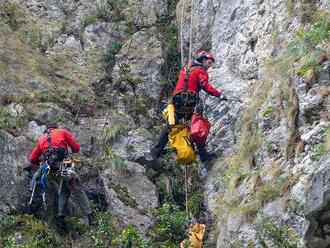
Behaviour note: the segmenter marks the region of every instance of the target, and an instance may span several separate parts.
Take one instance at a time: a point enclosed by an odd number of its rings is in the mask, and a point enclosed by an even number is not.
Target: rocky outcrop
[[[202,49],[210,49],[217,59],[213,68],[209,69],[210,83],[229,97],[233,96],[241,98],[244,103],[230,102],[219,102],[212,97],[201,94],[204,101],[209,107],[208,116],[211,122],[211,132],[208,139],[208,148],[214,150],[220,157],[214,164],[206,179],[205,192],[206,206],[210,213],[220,220],[216,229],[221,230],[215,242],[218,247],[229,247],[234,244],[243,245],[256,244],[256,231],[253,227],[257,226],[262,216],[266,216],[279,225],[287,225],[294,230],[300,243],[304,243],[304,239],[309,225],[301,210],[307,201],[306,192],[308,184],[317,162],[327,151],[320,152],[320,148],[325,146],[326,130],[329,126],[328,109],[329,96],[328,92],[329,76],[328,59],[323,57],[317,70],[313,70],[303,75],[297,72],[304,61],[296,62],[296,72],[290,72],[292,84],[281,93],[286,95],[278,96],[284,80],[279,78],[272,71],[269,61],[280,57],[288,43],[292,40],[298,29],[304,27],[301,16],[289,15],[293,12],[298,13],[305,3],[289,4],[279,1],[199,1],[193,8],[182,0],[177,6],[177,22],[179,29],[179,39],[182,31],[185,61],[189,55],[190,35],[193,41],[192,48],[192,55]],[[284,178],[295,178],[287,189],[273,198],[264,200],[261,205],[257,206],[258,191],[265,190],[278,180],[288,180]],[[250,128],[256,132],[245,135],[246,121],[253,119]],[[281,110],[283,105],[292,110],[289,115]],[[195,17],[191,33],[190,21],[191,13]],[[324,2],[318,1],[317,8],[324,8]],[[258,209],[258,213],[252,213],[253,217],[249,216],[251,209]],[[263,143],[260,148],[253,150],[259,143]],[[291,207],[284,207],[289,201]],[[326,46],[318,44],[326,51]],[[181,31],[181,21],[184,27]]]
[[[150,210],[159,207],[158,196],[155,186],[146,178],[146,171],[141,165],[131,162],[125,161],[122,167],[113,167],[104,171],[102,174],[103,181],[105,186],[106,194],[106,198],[110,205],[112,213],[120,217],[125,224],[132,224],[144,234],[147,229],[154,223]]]
[[[15,137],[4,131],[0,130],[0,144],[2,148],[0,152],[0,165],[1,175],[0,179],[1,187],[0,198],[1,196],[0,211],[0,216],[14,212],[22,211],[26,206],[28,202],[28,187],[29,179],[28,172],[23,169],[28,165],[28,159],[27,154],[32,151],[33,147],[33,143],[29,141],[24,137]]]
[[[310,222],[308,230],[306,236],[307,243],[307,247],[311,247],[315,248],[322,247],[326,247],[330,244],[329,233],[329,222],[330,200],[329,175],[330,156],[328,155],[322,159],[316,167],[307,191],[306,194],[306,202],[305,211],[306,217]]]
[[[113,79],[115,83],[123,84],[127,89],[127,94],[139,97],[144,98],[148,101],[150,100],[155,101],[159,100],[161,94],[162,86],[161,74],[164,63],[163,52],[161,40],[161,36],[157,35],[152,32],[141,31],[134,34],[131,39],[126,42],[121,50],[116,56],[116,64],[113,71]]]

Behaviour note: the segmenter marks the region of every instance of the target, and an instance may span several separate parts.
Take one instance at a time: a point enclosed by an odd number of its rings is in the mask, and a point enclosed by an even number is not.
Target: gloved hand
[[[222,101],[226,101],[229,99],[223,94],[221,94],[217,97]]]

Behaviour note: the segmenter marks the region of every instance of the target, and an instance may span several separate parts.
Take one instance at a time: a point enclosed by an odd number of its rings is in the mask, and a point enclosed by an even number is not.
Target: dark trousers
[[[84,214],[87,215],[91,214],[92,212],[86,193],[85,193],[81,184],[79,181],[79,179],[75,179],[73,184],[75,191],[74,195]],[[70,192],[72,188],[70,181],[63,181],[63,184],[58,199],[58,216],[62,216],[65,215],[66,210],[68,201],[71,194]],[[34,174],[31,181],[30,180],[29,188],[32,192],[34,184],[41,175],[43,167],[41,166]]]
[[[70,192],[72,191],[72,190],[76,192],[74,194],[77,201],[83,212],[83,214],[87,216],[92,213],[92,210],[89,203],[88,198],[85,192],[84,191],[79,179],[74,179],[73,186],[73,188],[71,182],[72,181],[63,181],[63,183],[60,194],[58,200],[58,216],[64,216],[66,211],[69,198],[71,194]]]

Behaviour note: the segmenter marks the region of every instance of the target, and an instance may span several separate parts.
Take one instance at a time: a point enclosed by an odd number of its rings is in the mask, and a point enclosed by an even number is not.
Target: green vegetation
[[[316,150],[316,152],[314,158],[317,162],[323,155],[324,155],[327,149],[327,144],[324,140],[323,142],[321,142],[317,145]]]
[[[8,0],[5,0],[1,3],[0,8],[0,21],[2,18],[5,19],[11,28],[11,29],[15,31],[18,30],[21,24],[24,23],[24,15],[22,9],[20,5],[12,1]]]
[[[128,190],[127,187],[122,187],[122,186],[111,183],[108,186],[113,189],[117,194],[118,199],[126,205],[131,207],[133,208],[137,208],[138,206],[138,204],[135,199],[130,196],[127,190]]]
[[[12,215],[3,217],[1,221],[3,225],[0,229],[0,233],[3,240],[3,247],[6,248],[22,247],[23,248],[36,248],[57,247],[61,244],[58,241],[58,237],[52,232],[47,223],[39,220],[34,219],[31,215],[27,215],[19,216]],[[18,232],[22,235],[18,237],[14,234]]]
[[[145,242],[139,235],[139,233],[136,229],[131,227],[132,226],[128,226],[123,230],[121,235],[119,235],[120,241],[122,245],[121,247],[124,248],[148,248],[151,246]]]
[[[255,228],[257,232],[257,239],[259,244],[264,248],[276,247],[295,248],[302,248],[303,246],[299,241],[297,237],[294,233],[287,225],[283,224],[279,225],[272,221],[268,218],[263,217],[262,221],[259,225],[255,225]]]
[[[275,107],[271,106],[273,107],[269,107],[262,112],[262,115],[265,116],[271,113],[275,110]]]
[[[167,96],[172,92],[174,87],[176,83],[178,74],[181,68],[180,55],[177,48],[178,40],[178,27],[172,24],[175,18],[175,14],[176,6],[179,0],[167,0],[167,10],[164,15],[158,15],[156,24],[158,30],[165,38],[164,46],[165,52],[166,71],[163,79],[164,83],[164,95]]]
[[[174,204],[165,203],[162,208],[159,208],[158,213],[159,218],[157,223],[150,231],[154,232],[157,235],[153,239],[153,243],[161,245],[166,247],[173,248],[177,248],[179,243],[181,242],[183,238],[187,236],[186,231],[188,227],[188,222],[186,217],[185,212],[179,210],[177,206],[173,205]]]
[[[97,217],[98,223],[97,227],[89,231],[86,235],[87,236],[89,240],[88,245],[86,245],[86,248],[89,247],[103,248],[111,246],[112,247],[121,247],[116,243],[118,243],[117,238],[120,234],[124,227],[119,224],[120,223],[117,217],[111,214],[109,210],[105,212],[100,212]]]
[[[101,168],[99,169],[111,168],[120,173],[126,172],[127,168],[127,165],[123,159],[115,154],[115,153],[112,149],[112,147],[106,147],[105,150],[106,155],[102,162],[102,166],[98,168]]]
[[[108,1],[96,4],[95,9],[92,10],[89,15],[88,15],[81,21],[82,29],[83,29],[89,25],[94,23],[98,21],[106,21],[110,22],[123,20],[123,9],[124,11],[126,4],[127,6],[127,0],[106,0]]]
[[[65,92],[45,90],[45,91],[36,90],[28,93],[23,93],[15,94],[7,91],[2,95],[0,97],[0,103],[3,105],[0,109],[0,128],[1,128],[15,135],[20,135],[23,129],[27,124],[29,122],[34,119],[36,112],[36,107],[31,104],[43,103],[47,103],[52,102],[71,113],[72,114],[66,114],[57,118],[54,122],[57,123],[61,122],[74,121],[72,116],[77,113],[79,106],[90,106],[86,98],[82,96],[80,92],[69,92],[69,90],[65,91]],[[17,114],[13,115],[14,114],[10,112],[17,112]],[[21,110],[13,110],[17,107],[17,108]],[[44,107],[41,104],[40,108]]]
[[[124,123],[118,122],[115,124],[107,125],[102,136],[102,138],[105,143],[111,143],[116,141],[116,140],[119,136],[120,135],[127,133],[128,131],[132,129],[132,126],[130,126]]]
[[[115,64],[115,55],[119,52],[122,47],[122,44],[116,42],[113,42],[109,43],[106,49],[106,53],[103,55],[101,60],[106,66],[106,71],[109,72],[111,71]]]

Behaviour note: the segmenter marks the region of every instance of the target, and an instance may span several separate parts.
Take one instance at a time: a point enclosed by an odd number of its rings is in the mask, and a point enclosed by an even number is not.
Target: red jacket
[[[54,129],[51,133],[51,143],[52,147],[61,146],[63,146],[67,151],[68,149],[68,144],[71,148],[72,152],[79,152],[80,147],[73,137],[67,130],[63,129]],[[39,156],[45,152],[49,147],[48,141],[47,138],[47,134],[44,134],[44,135],[40,137],[37,144],[34,148],[31,154],[29,159],[31,163],[38,165],[40,161]]]
[[[193,91],[197,93],[202,89],[209,94],[213,96],[219,96],[220,92],[212,87],[208,82],[209,77],[207,72],[202,68],[204,68],[202,64],[196,61],[194,61],[188,66],[192,67],[191,66],[195,67],[189,74],[188,78],[187,83],[186,89],[189,90]],[[186,74],[185,69],[184,67],[180,72],[176,87],[173,93],[173,95],[174,95],[179,92],[184,90],[184,79]]]

